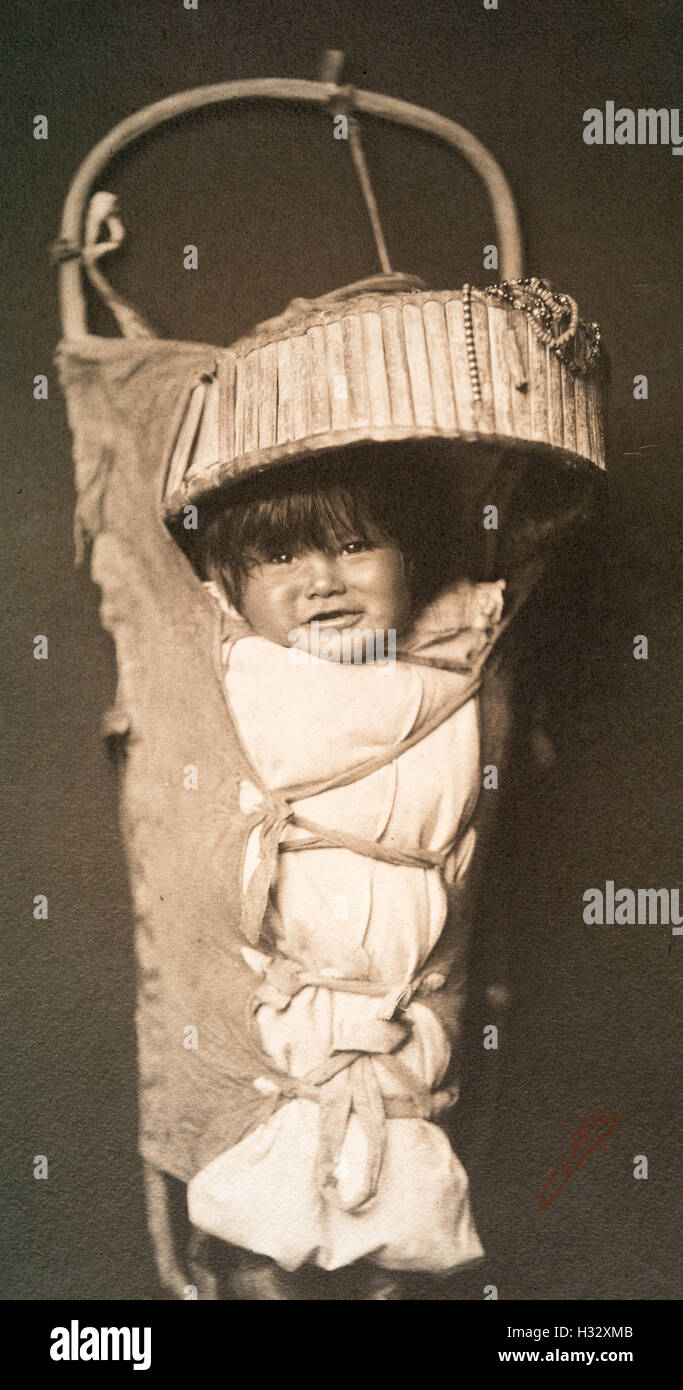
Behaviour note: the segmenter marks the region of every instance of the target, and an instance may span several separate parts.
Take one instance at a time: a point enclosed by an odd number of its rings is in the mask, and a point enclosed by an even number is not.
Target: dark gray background
[[[9,677],[9,889],[5,937],[16,960],[3,1009],[10,1067],[10,1211],[3,1220],[5,1297],[158,1297],[147,1247],[135,1137],[134,975],[131,918],[116,816],[115,777],[98,743],[98,720],[114,694],[114,659],[86,568],[73,569],[70,440],[51,355],[59,335],[55,275],[47,259],[69,181],[84,154],[118,121],[141,106],[186,87],[245,76],[315,76],[323,48],[345,49],[348,81],[438,110],[470,127],[504,164],[521,206],[530,269],[577,297],[583,314],[601,322],[612,365],[609,524],[601,539],[602,565],[562,577],[565,607],[532,609],[546,644],[559,758],[549,778],[519,787],[499,866],[498,902],[508,924],[514,1012],[489,1065],[498,1068],[499,1106],[488,1151],[471,1165],[475,1208],[501,1298],[675,1298],[674,1108],[680,1085],[673,1011],[683,943],[663,927],[586,927],[581,895],[588,886],[676,886],[676,512],[679,507],[676,252],[683,162],[661,147],[586,147],[582,111],[610,99],[627,106],[677,106],[680,47],[674,2],[505,0],[491,13],[477,0],[359,5],[201,3],[196,14],[176,0],[23,0],[3,13],[8,129],[2,145],[8,212],[2,250],[12,317],[5,370],[5,530],[9,553],[6,660]],[[117,160],[104,184],[118,193],[129,236],[106,270],[165,335],[226,344],[297,295],[313,296],[376,271],[373,246],[347,152],[320,112],[256,105],[197,115],[159,131]],[[480,250],[495,237],[483,192],[465,163],[425,138],[366,122],[365,145],[394,266],[440,286],[490,282]],[[630,1109],[605,1156],[594,1155],[549,1211],[538,1211],[537,1198],[575,1128],[594,1106]],[[188,241],[200,246],[199,272],[183,272],[181,250]],[[33,402],[31,381],[38,371],[50,376],[49,401]],[[49,922],[34,922],[31,903],[38,892],[49,895]],[[31,138],[35,113],[49,116],[49,142]],[[32,638],[49,635],[49,661],[34,662]],[[36,1152],[49,1156],[49,1182],[31,1176]],[[649,401],[633,401],[634,374],[649,377]],[[649,662],[632,660],[636,633],[649,637]],[[649,1180],[633,1181],[632,1158],[649,1157]],[[595,584],[606,585],[597,624],[588,600]],[[112,333],[104,311],[94,308],[92,330]]]

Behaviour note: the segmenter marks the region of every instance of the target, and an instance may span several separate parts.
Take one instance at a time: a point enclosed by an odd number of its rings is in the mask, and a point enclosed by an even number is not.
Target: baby
[[[242,870],[245,961],[254,974],[252,1017],[265,1069],[254,1085],[280,1099],[272,1117],[200,1171],[187,1187],[192,1225],[243,1251],[241,1293],[256,1298],[285,1298],[293,1270],[357,1268],[361,1298],[397,1297],[401,1271],[442,1276],[472,1265],[483,1253],[470,1210],[467,1176],[439,1122],[458,1100],[448,1033],[430,1005],[447,981],[435,965],[448,914],[447,885],[463,881],[475,845],[471,820],[481,784],[477,693],[480,669],[500,630],[503,584],[475,584],[444,569],[444,557],[456,553],[447,532],[430,534],[424,491],[376,466],[316,462],[236,484],[232,500],[203,530],[201,563],[209,591],[224,615],[223,665],[226,699],[254,775],[240,786],[240,805],[250,824]]]

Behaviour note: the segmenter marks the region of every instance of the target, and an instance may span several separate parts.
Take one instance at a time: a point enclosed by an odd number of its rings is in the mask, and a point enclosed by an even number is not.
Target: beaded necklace
[[[492,285],[483,290],[484,295],[525,313],[539,340],[562,360],[572,375],[581,376],[589,370],[599,354],[601,334],[598,323],[580,320],[577,303],[568,295],[553,291],[548,282],[537,277],[529,276]],[[585,354],[579,363],[574,358],[573,344],[579,325],[585,336]]]

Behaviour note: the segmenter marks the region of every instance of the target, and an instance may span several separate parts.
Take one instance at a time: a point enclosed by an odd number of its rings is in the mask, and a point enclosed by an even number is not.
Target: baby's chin
[[[390,624],[373,626],[367,621],[349,626],[329,624],[321,625],[315,622],[298,627],[289,632],[280,645],[288,647],[292,652],[343,665],[365,665],[373,663],[385,664],[395,659],[397,639],[401,630]]]

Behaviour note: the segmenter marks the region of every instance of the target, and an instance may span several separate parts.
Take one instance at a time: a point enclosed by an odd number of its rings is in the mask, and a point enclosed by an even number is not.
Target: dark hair
[[[447,494],[442,495],[425,474],[419,443],[411,448],[389,445],[346,451],[344,455],[319,456],[246,477],[201,516],[195,563],[203,577],[221,584],[233,604],[239,609],[243,583],[250,568],[265,551],[320,549],[330,551],[350,536],[369,540],[390,539],[399,547],[410,569],[414,602],[426,601],[448,577],[457,555],[457,510],[454,506],[452,469],[447,472]]]

